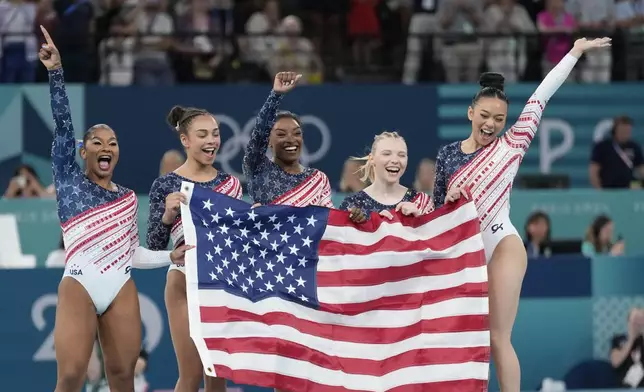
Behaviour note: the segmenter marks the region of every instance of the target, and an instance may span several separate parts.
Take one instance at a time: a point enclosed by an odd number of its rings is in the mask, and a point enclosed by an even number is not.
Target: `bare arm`
[[[615,348],[611,350],[610,357],[611,363],[614,368],[619,367],[630,354],[633,344],[635,340],[629,336],[628,340],[619,348]]]
[[[600,168],[601,168],[599,164],[594,162],[591,162],[589,166],[589,179],[592,186],[596,189],[602,189],[600,177]]]

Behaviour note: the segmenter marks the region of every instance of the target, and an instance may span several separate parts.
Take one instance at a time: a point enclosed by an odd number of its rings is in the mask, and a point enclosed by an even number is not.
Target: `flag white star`
[[[260,257],[264,259],[266,258],[267,252],[266,250],[262,249],[260,251]]]
[[[231,263],[226,259],[228,258],[224,258],[222,259],[222,263],[224,267],[224,268],[228,268],[228,265]]]
[[[265,229],[260,233],[259,233],[261,237],[262,240],[268,240],[269,232],[268,233]]]
[[[215,273],[211,271],[209,275],[210,275],[212,281],[213,280],[218,280],[218,279]]]
[[[228,234],[229,227],[224,224],[222,224],[219,228],[220,231],[218,231],[222,234]]]
[[[284,277],[279,273],[275,276],[276,280],[276,283],[283,283]]]
[[[311,217],[307,218],[307,226],[309,225],[315,227],[315,224],[318,220],[317,221],[313,215]]]
[[[269,217],[269,221],[270,223],[274,223],[276,221],[277,217],[275,214]]]
[[[207,251],[206,256],[208,260],[208,261],[212,262],[213,260],[213,256],[209,251],[208,253]]]
[[[215,269],[216,269],[218,274],[223,274],[223,268],[221,266],[217,265],[216,267],[215,265]]]
[[[275,231],[279,231],[281,229],[282,225],[282,223],[278,222],[276,223],[275,223],[273,228]]]
[[[239,256],[239,255],[236,251],[235,249],[231,254],[233,261],[237,261]]]
[[[306,258],[304,257],[302,257],[297,260],[299,261],[298,265],[301,266],[305,267],[307,262]]]
[[[243,251],[245,253],[249,253],[250,249],[250,244],[246,243],[243,246],[242,252]]]
[[[247,267],[242,264],[241,264],[238,266],[240,274],[244,274]]]
[[[224,240],[225,242],[225,246],[232,248],[232,241],[229,237]]]
[[[294,221],[296,218],[296,216],[294,215],[292,215],[287,218],[287,219],[289,223],[294,223]]]
[[[252,209],[248,214],[248,219],[254,221],[257,216],[257,215]]]
[[[217,255],[221,255],[222,248],[219,247],[219,245],[215,245],[214,250]]]
[[[304,287],[306,282],[307,281],[301,278],[303,277],[298,277],[300,278],[296,279],[297,285],[300,286]]]
[[[228,284],[228,285],[232,286],[233,284],[232,280],[229,278],[227,278],[226,280]]]
[[[290,253],[292,255],[297,255],[298,250],[299,252],[299,247],[298,249],[295,245],[293,245],[289,247]]]
[[[303,295],[302,295],[298,298],[304,302],[308,302],[308,299]]]
[[[241,228],[243,229],[240,229],[240,233],[241,237],[247,238],[249,232],[250,231],[245,228]]]
[[[291,237],[285,232],[281,234],[280,233],[281,241],[284,242],[288,242],[288,239]]]
[[[250,266],[254,266],[256,261],[256,259],[252,256],[251,255],[248,259]]]
[[[263,279],[264,272],[260,269],[258,269],[254,272],[256,273],[256,277],[259,279]]]
[[[240,287],[243,291],[245,293],[249,292],[248,291],[248,286],[246,286],[243,282]]]
[[[303,245],[303,246],[310,247],[310,245],[312,242],[312,241],[308,235],[307,237],[302,239]]]
[[[278,245],[276,241],[273,241],[270,245],[273,251],[277,251],[278,247]]]
[[[242,222],[241,219],[238,218],[233,221],[233,225],[238,227],[240,226]]]
[[[219,223],[219,219],[221,218],[217,212],[216,214],[212,215],[211,216],[211,224],[212,222]]]
[[[254,281],[250,276],[246,278],[247,281],[252,288]]]
[[[207,235],[208,241],[213,242],[214,236],[211,232],[208,232]]]
[[[303,228],[299,224],[294,227],[294,234],[296,234],[301,235],[302,233]]]
[[[266,265],[268,270],[273,271],[273,269],[275,265],[273,263],[269,261]]]
[[[213,204],[211,202],[209,198],[207,201],[203,201],[204,206],[203,209],[205,209],[210,210]]]
[[[209,227],[208,224],[205,219],[202,219],[202,223],[204,227]]]
[[[235,212],[231,209],[233,208],[227,207],[225,211],[226,211],[226,215],[229,216],[233,217],[234,213]]]
[[[236,281],[237,281],[238,276],[236,272],[234,271],[231,272],[231,276],[235,282]]]
[[[293,276],[293,273],[295,269],[291,266],[287,266],[286,269],[286,274],[289,275]]]
[[[285,259],[286,259],[286,256],[285,256],[281,253],[276,256],[278,260],[277,260],[278,262],[283,264]]]
[[[260,230],[263,225],[261,221],[257,221],[259,222],[256,222],[253,226],[258,230]]]
[[[274,285],[267,281],[266,283],[265,281],[265,286],[268,291],[273,291],[273,289]]]
[[[259,246],[260,246],[260,242],[255,238],[254,238],[250,241],[252,241],[254,245]]]
[[[287,286],[289,287],[286,287],[287,290],[289,294],[290,294],[294,293],[296,289],[291,285]]]

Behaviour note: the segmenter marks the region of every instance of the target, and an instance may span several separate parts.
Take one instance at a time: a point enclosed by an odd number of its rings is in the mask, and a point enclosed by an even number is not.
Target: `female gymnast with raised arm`
[[[115,133],[109,126],[102,124],[91,127],[84,135],[80,154],[86,165],[85,171],[75,162],[76,143],[68,99],[65,87],[60,55],[47,31],[41,27],[46,40],[39,52],[39,58],[49,72],[51,104],[55,125],[55,135],[51,153],[59,219],[62,227],[66,256],[66,264],[63,277],[59,285],[54,337],[57,365],[57,382],[55,392],[79,392],[83,386],[97,332],[104,357],[105,370],[110,390],[114,392],[132,392],[134,388],[134,370],[141,346],[141,322],[137,290],[130,276],[131,268],[155,268],[183,262],[185,252],[192,247],[184,245],[172,251],[151,251],[139,246],[137,222],[137,198],[133,191],[112,182],[112,176],[119,157],[119,147]]]
[[[518,307],[520,292],[527,265],[527,256],[521,238],[509,218],[509,202],[512,185],[521,161],[537,130],[544,108],[549,100],[566,79],[583,53],[612,45],[610,38],[591,39],[578,39],[571,50],[545,78],[528,101],[516,123],[500,137],[499,133],[505,128],[509,101],[503,91],[503,76],[490,73],[482,75],[480,83],[482,88],[475,96],[468,110],[468,117],[472,124],[472,133],[468,139],[450,144],[441,148],[438,155],[434,199],[435,206],[439,207],[444,203],[448,190],[458,188],[468,188],[475,202],[479,216],[488,266],[489,283],[491,346],[501,392],[520,392],[520,368],[518,359],[511,343],[511,334]],[[459,193],[455,193],[453,198],[458,198]]]
[[[300,160],[303,139],[301,122],[295,114],[285,111],[277,111],[284,95],[294,88],[301,75],[291,72],[281,72],[275,76],[273,89],[259,113],[243,158],[243,172],[247,181],[249,194],[254,203],[265,205],[272,204],[287,205],[299,207],[314,205],[332,208],[330,183],[327,176],[319,170],[302,166]],[[272,160],[265,156],[269,146],[273,154]]]
[[[178,135],[187,155],[187,159],[184,164],[174,171],[160,177],[153,182],[150,192],[150,212],[148,221],[147,244],[150,249],[166,249],[171,239],[174,248],[181,246],[184,242],[180,211],[180,203],[186,203],[186,196],[180,192],[181,181],[188,181],[238,199],[242,198],[242,190],[240,182],[237,178],[215,168],[213,164],[221,144],[219,125],[213,115],[203,109],[174,106],[167,117],[167,122]],[[181,265],[171,265],[167,275],[165,291],[165,299],[171,334],[179,369],[179,378],[175,387],[175,392],[198,392],[202,379],[205,379],[205,392],[226,392],[226,380],[219,378],[205,377],[201,360],[189,333],[188,312],[186,290],[185,267]]]
[[[346,197],[338,209],[351,210],[350,219],[357,223],[365,222],[372,211],[377,213],[392,220],[391,210],[401,211],[404,215],[412,215],[416,216],[428,213],[435,209],[429,195],[406,187],[400,184],[400,179],[406,170],[408,161],[407,146],[403,138],[396,132],[383,132],[375,136],[370,152],[367,156],[354,159],[366,162],[360,169],[362,182],[372,182],[368,187],[361,191]]]

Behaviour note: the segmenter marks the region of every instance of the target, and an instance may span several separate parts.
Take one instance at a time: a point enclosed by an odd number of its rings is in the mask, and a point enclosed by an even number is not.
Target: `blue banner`
[[[417,162],[424,157],[434,158],[440,145],[467,137],[471,130],[466,114],[467,108],[478,88],[474,85],[378,86],[323,85],[299,87],[287,96],[281,107],[302,115],[306,148],[303,152],[303,163],[324,170],[330,178],[334,188],[338,186],[344,160],[350,156],[362,154],[371,145],[374,135],[385,130],[398,130],[408,141],[410,157],[409,168],[403,182],[411,184]],[[115,129],[120,139],[121,159],[116,172],[116,181],[141,193],[147,193],[152,182],[158,174],[160,160],[165,150],[181,148],[177,135],[165,123],[166,114],[174,104],[203,107],[215,114],[222,128],[222,148],[218,155],[219,166],[234,174],[239,174],[244,147],[253,125],[255,116],[268,94],[271,86],[233,86],[150,88],[127,87],[123,88],[69,86],[69,93],[77,136],[81,136],[86,127],[98,123],[107,123]],[[632,134],[640,143],[644,143],[644,132],[637,131],[644,122],[644,97],[638,84],[614,85],[564,85],[548,105],[537,137],[523,162],[520,173],[548,172],[570,174],[573,186],[588,186],[587,166],[593,141],[602,138],[611,126],[611,118],[617,115],[629,115],[635,120],[636,131]],[[49,155],[52,127],[48,86],[13,87],[1,86],[0,91],[0,127],[3,131],[3,141],[0,145],[0,186],[6,186],[17,164],[21,161],[35,165],[45,184],[52,182]],[[525,102],[537,85],[518,84],[507,88],[511,102],[509,124],[517,118]]]
[[[512,340],[522,363],[524,389],[533,389],[545,377],[561,379],[572,366],[583,360],[591,358],[607,358],[610,349],[609,342],[613,334],[625,332],[627,311],[633,306],[644,306],[644,286],[640,283],[644,272],[644,258],[610,258],[590,260],[580,257],[559,258],[530,260]],[[38,269],[34,270],[3,270],[0,276],[0,289],[2,322],[0,326],[0,388],[4,391],[37,392],[53,390],[56,379],[56,367],[53,334],[57,287],[62,274],[61,270]],[[153,391],[169,392],[173,389],[177,376],[176,361],[169,334],[164,299],[166,269],[135,271],[134,276],[140,295],[144,343],[150,354],[147,376]],[[260,388],[240,387],[243,392],[271,392]],[[496,390],[496,379],[491,377],[491,390]],[[539,345],[534,345],[535,337],[539,337]]]

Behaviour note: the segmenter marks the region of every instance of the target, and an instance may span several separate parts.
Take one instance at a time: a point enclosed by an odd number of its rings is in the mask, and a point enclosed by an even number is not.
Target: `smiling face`
[[[508,106],[504,100],[494,97],[481,97],[474,105],[469,107],[468,112],[468,117],[472,124],[472,135],[476,143],[481,146],[486,146],[493,142],[499,134],[504,128],[506,123]]]
[[[81,157],[86,163],[86,168],[89,175],[99,179],[111,178],[115,167],[119,158],[119,148],[115,132],[107,126],[100,126],[87,132],[83,145],[80,150]]]
[[[269,143],[273,151],[276,163],[288,166],[299,162],[303,141],[302,129],[298,121],[290,117],[282,117],[274,125],[270,136]]]
[[[181,142],[185,149],[188,158],[196,161],[200,164],[206,166],[212,166],[216,158],[216,154],[220,147],[221,143],[220,130],[217,122],[213,116],[208,114],[203,114],[195,117],[191,120],[187,130],[180,134]]]
[[[407,146],[403,138],[399,137],[386,137],[379,140],[374,144],[371,156],[370,158],[372,162],[375,181],[382,181],[386,183],[399,183],[400,179],[406,170],[408,162]]]

